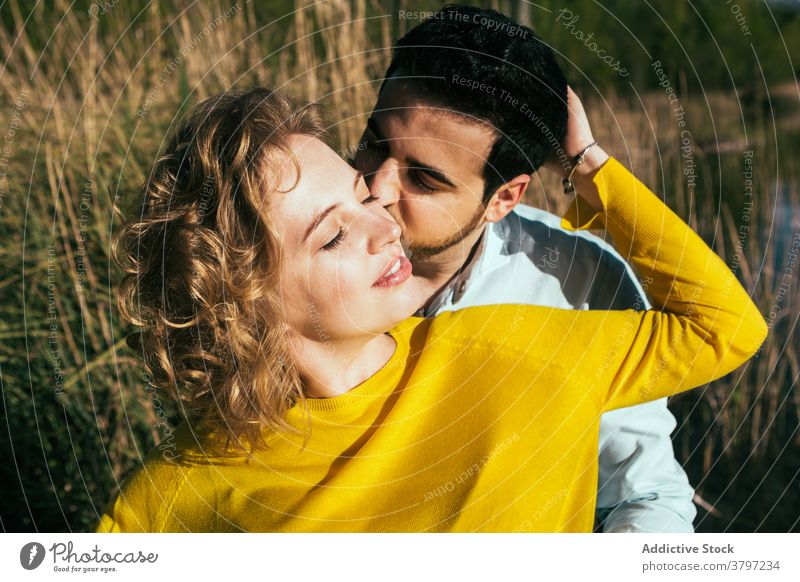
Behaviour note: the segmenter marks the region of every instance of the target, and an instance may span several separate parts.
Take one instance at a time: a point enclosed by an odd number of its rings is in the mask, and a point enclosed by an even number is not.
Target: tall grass
[[[0,263],[3,275],[0,285],[0,386],[3,395],[0,436],[3,530],[80,531],[91,529],[117,485],[165,435],[157,427],[162,414],[174,422],[179,417],[165,399],[153,400],[155,392],[124,341],[113,295],[118,274],[108,255],[114,229],[113,198],[131,193],[142,179],[176,115],[197,100],[221,90],[257,85],[278,87],[301,98],[319,101],[329,111],[331,144],[346,156],[357,140],[376,95],[395,24],[375,0],[269,3],[208,1],[181,8],[163,4],[106,3],[108,12],[55,0],[52,8],[31,10],[17,1],[9,2],[0,31],[0,136],[12,138],[0,160],[5,176],[0,193]],[[672,403],[680,421],[675,447],[711,513],[701,513],[701,528],[783,531],[797,527],[797,466],[798,284],[794,278],[772,324],[772,333],[759,358],[737,373]],[[661,95],[643,95],[641,99],[586,95],[584,99],[597,135],[646,182],[666,195],[669,202],[731,263],[740,221],[742,200],[717,202],[716,190],[736,187],[741,155],[695,150],[702,176],[733,175],[733,181],[707,179],[691,198],[685,188],[673,121]],[[796,162],[776,176],[768,123],[750,131],[755,138],[756,205],[737,271],[766,314],[775,303],[785,268],[787,238],[776,243],[776,218],[800,211]],[[557,212],[565,205],[552,178],[545,177],[530,199]],[[697,113],[696,144],[708,139],[707,125]],[[723,96],[718,96],[720,112],[731,106]],[[687,110],[700,101],[686,101]]]

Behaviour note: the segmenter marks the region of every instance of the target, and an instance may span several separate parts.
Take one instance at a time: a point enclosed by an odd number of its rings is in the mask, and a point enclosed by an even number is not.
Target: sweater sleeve
[[[517,362],[535,371],[540,382],[547,377],[555,390],[563,382],[580,388],[595,401],[600,412],[627,407],[683,392],[722,377],[747,361],[762,344],[768,331],[765,320],[728,267],[676,214],[614,158],[610,158],[594,176],[604,210],[598,212],[578,197],[562,218],[562,229],[571,230],[606,227],[614,240],[617,251],[637,270],[644,289],[652,298],[653,308],[646,311],[626,310],[604,311],[566,310],[530,305],[492,305],[473,307],[437,316],[433,329],[444,332],[459,345],[490,344],[500,353],[513,354]]]
[[[616,248],[637,271],[654,304],[649,311],[585,312],[577,323],[577,339],[598,352],[593,371],[583,367],[586,382],[597,385],[604,392],[605,410],[619,408],[675,394],[714,380],[732,371],[754,355],[767,336],[766,322],[744,289],[721,259],[676,214],[614,158],[610,158],[594,177],[604,210],[597,212],[578,197],[563,216],[562,227],[569,230],[605,227],[614,239]]]

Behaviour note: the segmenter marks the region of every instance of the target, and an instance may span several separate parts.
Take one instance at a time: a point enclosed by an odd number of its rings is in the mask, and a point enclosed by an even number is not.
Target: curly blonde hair
[[[289,355],[278,281],[280,250],[266,213],[270,197],[278,190],[279,166],[294,157],[285,140],[291,134],[322,136],[323,128],[318,111],[311,105],[301,106],[270,90],[259,88],[244,92],[226,92],[210,97],[192,108],[171,135],[114,241],[113,255],[124,272],[117,297],[122,317],[140,329],[127,337],[128,345],[139,352],[156,385],[166,390],[182,409],[194,428],[224,429],[226,450],[232,442],[240,449],[265,447],[264,427],[298,432],[284,418],[286,411],[304,398],[299,374]],[[294,160],[297,179],[300,169]]]

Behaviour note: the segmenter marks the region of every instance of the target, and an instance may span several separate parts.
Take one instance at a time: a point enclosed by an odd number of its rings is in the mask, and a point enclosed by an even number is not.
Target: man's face
[[[363,171],[372,195],[386,208],[402,228],[404,241],[412,261],[435,255],[459,243],[461,239],[484,223],[482,200],[485,182],[481,174],[497,134],[485,125],[449,112],[437,105],[423,101],[411,86],[401,80],[391,79],[384,86],[361,140],[354,162],[356,169]]]

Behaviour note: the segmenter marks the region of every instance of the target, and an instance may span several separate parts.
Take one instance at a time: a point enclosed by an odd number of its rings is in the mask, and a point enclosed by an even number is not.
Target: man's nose
[[[387,158],[374,172],[369,175],[365,176],[370,192],[376,203],[384,207],[389,207],[395,205],[399,201],[401,189],[400,184],[399,163],[391,158]]]

